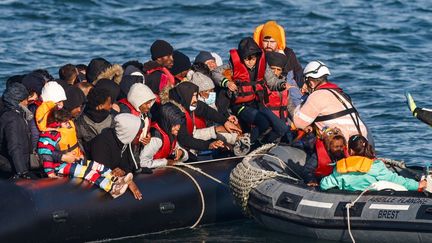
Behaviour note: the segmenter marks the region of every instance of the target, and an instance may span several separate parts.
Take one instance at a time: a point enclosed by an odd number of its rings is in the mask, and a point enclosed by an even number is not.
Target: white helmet
[[[304,69],[303,74],[305,78],[319,78],[325,75],[329,75],[331,74],[330,71],[326,65],[326,64],[320,61],[316,60],[317,61],[312,61],[308,63]]]

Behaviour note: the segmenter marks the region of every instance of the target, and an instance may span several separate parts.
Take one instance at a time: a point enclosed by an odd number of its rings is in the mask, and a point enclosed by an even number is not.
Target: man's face
[[[210,70],[211,71],[215,70],[217,67],[216,61],[212,59],[208,60],[205,62],[205,63]]]
[[[265,37],[262,42],[263,49],[266,51],[276,51],[277,49],[277,44],[276,40],[271,37]]]
[[[250,56],[249,56],[244,59],[243,58],[245,65],[248,67],[246,68],[252,69],[256,64],[257,59],[256,55],[252,55]]]
[[[280,77],[282,73],[282,68],[277,66],[270,66],[270,67],[275,75],[276,77]]]
[[[150,100],[142,104],[141,105],[139,108],[139,109],[142,114],[146,114],[150,111],[151,107],[155,100],[153,99],[151,100]]]
[[[104,110],[109,111],[113,108],[112,107],[111,97],[109,96],[106,101],[102,104],[96,107],[98,108],[95,109],[100,110]]]
[[[345,157],[344,151],[345,145],[343,139],[334,139],[330,142],[330,146],[329,151],[333,158],[337,160],[339,160]]]
[[[174,62],[173,55],[169,55],[167,56],[166,56],[158,58],[157,59],[156,61],[160,64],[166,68],[170,69],[170,67],[171,69],[174,63],[172,62]]]
[[[80,106],[78,107],[77,107],[73,109],[70,111],[72,116],[74,119],[79,117],[82,111],[82,107]]]
[[[191,100],[191,106],[195,106],[196,108],[197,104],[197,92],[194,92]]]
[[[180,129],[180,124],[176,124],[178,125],[174,125],[171,129],[171,134],[175,136],[177,136]]]

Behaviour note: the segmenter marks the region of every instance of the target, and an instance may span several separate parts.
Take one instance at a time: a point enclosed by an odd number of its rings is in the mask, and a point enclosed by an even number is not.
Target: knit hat
[[[195,58],[194,63],[204,63],[209,60],[215,60],[215,56],[214,58],[211,53],[206,51],[200,51],[198,55]]]
[[[150,50],[152,58],[152,60],[156,60],[158,58],[171,55],[173,54],[173,47],[167,42],[163,40],[156,40],[151,46]]]
[[[121,113],[114,117],[114,125],[116,134],[118,139],[124,144],[130,144],[134,139],[138,133],[138,132],[141,127],[141,119],[137,116],[133,115],[129,113]]]
[[[284,45],[285,34],[283,28],[274,21],[267,21],[269,22],[265,23],[262,29],[260,37],[261,44],[264,38],[264,37],[269,36],[273,38],[277,43],[279,49],[283,49]]]
[[[64,103],[64,107],[67,111],[71,111],[75,108],[79,107],[83,105],[86,99],[85,95],[82,90],[77,87],[73,86],[69,86],[65,91],[67,99]]]
[[[41,93],[41,97],[44,102],[48,101],[52,101],[56,103],[61,101],[65,101],[67,98],[64,90],[61,85],[54,81],[49,81],[51,82],[47,82],[43,87]]]
[[[281,53],[275,52],[266,52],[266,60],[269,66],[276,66],[282,68],[284,68],[286,65],[288,61],[288,60],[287,56]]]
[[[170,70],[173,75],[176,75],[191,68],[191,63],[189,57],[187,56],[183,53],[177,50],[173,52],[173,56],[174,60],[173,66]]]
[[[149,101],[152,100],[151,106],[154,104],[156,97],[149,87],[141,83],[136,83],[131,86],[127,96],[127,99],[132,106],[138,111],[139,111],[139,107],[144,103]]]
[[[199,87],[199,92],[209,90],[215,88],[215,86],[212,80],[207,76],[199,72],[195,72],[192,76],[190,81]]]

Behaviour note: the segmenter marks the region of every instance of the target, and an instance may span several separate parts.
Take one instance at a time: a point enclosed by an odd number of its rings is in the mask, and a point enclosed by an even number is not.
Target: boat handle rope
[[[355,204],[365,193],[369,191],[370,188],[372,188],[372,185],[371,185],[368,187],[360,193],[358,197],[353,201],[349,203],[347,203],[345,207],[347,211],[347,220],[348,232],[352,242],[354,243],[356,242],[353,236],[351,231],[350,216],[350,210]]]

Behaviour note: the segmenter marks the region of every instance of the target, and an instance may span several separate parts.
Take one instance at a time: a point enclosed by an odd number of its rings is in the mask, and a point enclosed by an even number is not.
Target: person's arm
[[[178,133],[177,139],[181,146],[182,146],[187,149],[204,150],[210,149],[209,148],[209,147],[212,141],[211,140],[207,141],[202,140],[193,138],[193,136],[188,133],[187,129],[185,124],[182,124]]]
[[[195,115],[203,118],[206,120],[214,122],[219,124],[222,125],[227,121],[227,118],[223,115],[214,109],[210,107],[205,103],[201,101],[198,101],[197,103],[197,107],[195,111]]]
[[[320,183],[320,187],[322,190],[326,190],[337,187],[338,188],[340,189],[339,184],[340,184],[337,178],[336,177],[335,173],[332,173],[332,174],[323,178]]]
[[[377,180],[380,181],[386,181],[395,183],[403,186],[409,190],[417,190],[419,186],[419,182],[415,180],[401,176],[396,173],[391,171],[387,168],[383,162],[379,161],[375,161],[372,167],[376,167],[370,170],[374,170],[374,174]]]
[[[177,143],[176,146],[176,150],[181,150],[183,152],[181,158],[180,156],[179,161],[184,162],[188,160],[189,158],[189,153],[186,151],[188,150],[186,150],[179,145],[179,143]]]
[[[294,112],[293,121],[295,125],[298,129],[303,129],[312,124],[316,118],[320,113],[320,110],[319,103],[323,101],[318,97],[314,91],[303,105],[298,105]]]
[[[224,75],[224,71],[227,69],[231,69],[231,65],[229,64],[225,64],[223,65],[218,67],[214,70],[211,73],[211,77],[215,85],[220,87],[225,88],[227,87],[228,80]]]
[[[154,155],[159,151],[163,144],[162,140],[160,138],[156,137],[151,137],[150,142],[146,145],[144,147],[140,153],[140,167],[154,168],[163,166],[167,165],[167,159],[165,158],[157,159],[153,159]]]
[[[44,167],[44,172],[50,177],[55,174],[56,161],[55,160],[52,155],[60,139],[60,133],[42,132],[40,135],[39,141],[38,142],[37,151],[42,161],[43,169]]]
[[[26,147],[24,142],[27,138],[26,134],[25,129],[20,122],[10,118],[8,122],[5,126],[5,137],[7,140],[7,148],[8,152],[11,157],[11,161],[14,166],[17,173],[23,173],[28,172],[29,168],[28,163],[29,165],[29,154],[28,147]]]
[[[197,139],[205,140],[206,141],[211,139],[215,139],[217,138],[215,128],[216,127],[213,126],[204,128],[198,129],[196,129],[193,134],[193,137]]]

